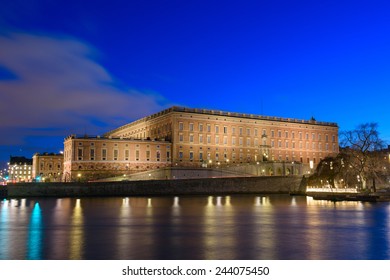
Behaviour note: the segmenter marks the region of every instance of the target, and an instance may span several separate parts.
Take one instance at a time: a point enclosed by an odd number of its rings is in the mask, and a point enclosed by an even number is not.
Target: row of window
[[[278,140],[277,148],[284,148],[288,149],[290,148],[295,149],[299,147],[299,149],[304,149],[304,145],[302,141],[298,143],[294,142],[285,141],[283,145],[282,140]],[[309,142],[306,142],[306,150],[310,149],[315,150],[318,148],[318,150],[323,150],[324,147],[326,151],[329,151],[329,145],[327,142],[323,147],[323,143],[319,143],[313,142],[311,146]],[[214,145],[228,145],[228,137],[224,136],[221,141],[220,136],[216,135],[214,139]],[[244,138],[240,137],[237,142],[236,137],[232,137],[231,145],[236,146],[244,146]],[[212,144],[211,135],[206,135],[206,144]],[[251,147],[252,142],[252,138],[246,138],[246,146]],[[189,143],[194,143],[194,135],[190,133],[189,138]],[[184,143],[184,135],[179,133],[179,142]],[[255,147],[259,146],[259,139],[254,139],[253,143]],[[199,137],[199,143],[202,144],[204,143],[204,138],[202,134]],[[275,147],[275,140],[271,140],[270,146],[274,148]],[[267,145],[266,138],[261,141],[263,146]],[[333,144],[333,151],[336,152],[337,148],[336,144]]]
[[[295,161],[297,160],[303,163],[305,159],[301,156],[297,159],[294,155],[291,159],[289,155],[283,156],[279,154],[276,158],[273,154],[270,159],[266,156],[262,156],[256,155],[253,156],[248,154],[244,155],[244,153],[240,153],[237,155],[236,153],[232,153],[231,160],[226,153],[220,156],[219,152],[214,154],[216,155],[213,158],[209,152],[205,157],[203,152],[199,152],[197,160],[211,164],[221,162],[227,164],[231,162],[234,163],[237,159],[241,162],[244,161],[248,162],[264,160],[269,160],[276,161],[274,160],[284,161],[282,160],[289,161]],[[194,161],[195,159],[195,154],[193,151],[189,151],[187,160]],[[179,151],[179,160],[181,161],[185,159],[184,156],[185,156],[183,151]],[[306,162],[309,164],[311,160],[310,158],[306,158]],[[315,156],[312,160],[315,165],[316,163],[316,159]]]
[[[46,164],[42,163],[40,165],[40,170],[48,169],[49,170],[53,170],[53,164],[50,164],[46,165],[46,169],[45,166],[45,165]],[[61,164],[57,164],[57,170],[61,170],[62,169]]]
[[[219,125],[214,125],[214,130],[212,131],[217,134],[221,133],[228,134],[229,130],[227,126],[220,127]],[[245,136],[252,136],[252,129],[248,128],[238,127],[238,136],[244,136],[244,132],[246,132]],[[203,132],[212,133],[211,124],[206,124],[206,131],[202,123],[198,123],[198,131]],[[311,137],[312,141],[322,141],[322,133],[311,133]],[[290,138],[295,139],[297,135],[294,131],[290,132],[285,130],[284,135],[285,138]],[[299,140],[303,140],[304,136],[307,141],[310,139],[310,134],[308,133],[298,132],[298,136]],[[179,122],[179,131],[183,131],[185,130],[183,122]],[[190,122],[188,131],[193,132],[194,130],[194,124]],[[253,131],[253,136],[259,136],[259,131],[256,127]],[[277,130],[278,138],[282,138],[283,134],[282,130]],[[262,129],[261,137],[267,136],[267,132],[266,129]],[[231,127],[232,135],[236,135],[236,127]],[[275,138],[276,133],[275,130],[271,130],[271,138]],[[325,133],[325,141],[329,143],[329,135]],[[336,142],[336,135],[332,135],[332,142]]]
[[[107,149],[101,149],[101,156],[98,160],[95,148],[90,148],[89,151],[89,155],[88,159],[84,157],[84,148],[78,148],[77,153],[77,160],[92,160],[90,161],[99,160],[104,160],[102,161],[108,160],[108,153]],[[119,151],[118,149],[114,149],[112,154],[113,156],[111,160],[115,160],[113,161],[119,160]],[[160,152],[159,150],[155,152],[153,160],[160,161],[162,160],[161,150]],[[141,153],[140,150],[135,150],[134,155],[134,160],[139,161],[141,157]],[[151,151],[147,150],[143,156],[145,156],[146,160],[149,161],[152,159],[152,155]],[[131,160],[130,157],[130,150],[125,150],[123,156],[124,154],[124,160],[127,161]],[[170,151],[166,151],[166,161],[170,161]]]

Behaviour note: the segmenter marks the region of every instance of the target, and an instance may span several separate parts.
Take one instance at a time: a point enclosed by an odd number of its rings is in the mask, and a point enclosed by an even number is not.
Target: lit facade
[[[32,174],[32,179],[43,182],[58,182],[62,181],[63,173],[63,154],[45,153],[41,154],[37,153],[33,155]]]
[[[324,157],[337,155],[339,151],[338,138],[338,127],[336,123],[321,122],[314,120],[303,120],[287,118],[271,117],[211,110],[172,107],[166,110],[125,125],[107,133],[105,137],[121,137],[125,139],[163,139],[172,142],[172,163],[176,165],[197,167],[202,166],[210,166],[265,162],[298,162],[314,168]]]
[[[85,181],[118,176],[123,176],[124,181],[130,174],[171,166],[171,143],[166,141],[139,140],[110,137],[78,137],[71,135],[64,140],[64,172],[63,177],[64,181]]]
[[[15,183],[18,182],[31,182],[33,177],[32,176],[32,159],[30,159],[23,157],[16,157],[12,156],[10,157],[10,161],[8,164],[8,180]]]

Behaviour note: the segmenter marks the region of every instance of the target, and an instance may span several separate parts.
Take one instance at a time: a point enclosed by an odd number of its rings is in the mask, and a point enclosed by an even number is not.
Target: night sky
[[[259,0],[255,1],[171,0],[82,1],[78,0],[57,1],[43,0],[30,1],[14,0],[0,0],[0,162],[7,162],[10,155],[32,156],[35,152],[58,152],[63,149],[63,139],[70,134],[85,134],[98,135],[139,118],[174,105],[304,119],[314,117],[320,121],[338,122],[341,130],[350,130],[362,123],[377,122],[383,139],[390,141],[390,123],[387,118],[390,104],[390,1],[323,1],[319,0],[299,1]]]

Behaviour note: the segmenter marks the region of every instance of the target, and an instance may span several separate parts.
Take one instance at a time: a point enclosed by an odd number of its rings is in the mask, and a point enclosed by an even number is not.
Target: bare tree
[[[341,132],[340,136],[342,149],[342,157],[346,168],[347,168],[356,174],[357,180],[363,190],[367,188],[367,181],[371,179],[373,180],[373,187],[375,187],[375,178],[377,178],[379,173],[383,171],[381,151],[384,147],[384,141],[379,136],[378,127],[378,123],[367,123],[359,125],[355,130]]]

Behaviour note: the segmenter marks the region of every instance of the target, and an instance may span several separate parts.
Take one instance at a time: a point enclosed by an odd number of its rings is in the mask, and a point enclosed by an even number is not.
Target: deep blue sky
[[[314,116],[317,120],[337,122],[342,130],[350,130],[362,123],[378,121],[382,139],[390,141],[390,123],[387,118],[390,107],[390,1],[320,1],[280,1],[276,0],[238,1],[189,0],[175,1],[152,0],[100,1],[0,0],[0,147],[0,161],[8,161],[10,155],[24,155],[30,157],[36,152],[57,152],[63,148],[63,138],[70,134],[100,134],[125,123],[173,105],[224,110],[229,111],[306,119]]]

